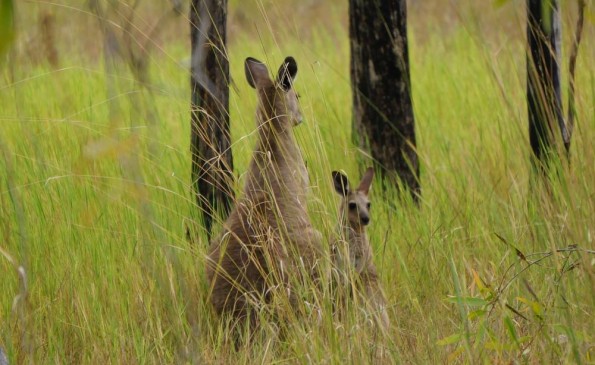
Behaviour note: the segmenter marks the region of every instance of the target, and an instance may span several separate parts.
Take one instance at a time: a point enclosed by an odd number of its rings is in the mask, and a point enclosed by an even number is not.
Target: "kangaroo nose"
[[[363,216],[362,215],[361,220],[364,225],[367,225],[368,224],[370,220],[368,216]]]

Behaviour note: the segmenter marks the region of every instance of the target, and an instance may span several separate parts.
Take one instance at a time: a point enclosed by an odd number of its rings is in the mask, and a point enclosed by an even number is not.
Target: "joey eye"
[[[367,209],[369,210],[371,206],[371,204],[369,201],[367,204]]]
[[[348,205],[350,211],[352,211],[356,210],[357,206],[356,203],[352,202],[351,201]]]

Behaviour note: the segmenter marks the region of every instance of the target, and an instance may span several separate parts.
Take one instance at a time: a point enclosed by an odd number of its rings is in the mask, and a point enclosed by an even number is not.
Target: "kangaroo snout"
[[[365,215],[366,216],[361,216],[360,218],[361,222],[364,226],[368,225],[370,220],[369,216]]]

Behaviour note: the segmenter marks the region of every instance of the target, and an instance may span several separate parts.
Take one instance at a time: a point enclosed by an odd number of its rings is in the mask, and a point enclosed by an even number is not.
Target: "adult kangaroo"
[[[389,320],[386,309],[386,300],[379,281],[376,267],[373,261],[373,252],[366,233],[366,227],[370,222],[370,210],[371,206],[368,194],[373,179],[374,171],[370,166],[365,173],[358,187],[352,190],[346,175],[334,170],[332,174],[335,189],[342,197],[340,207],[339,238],[334,241],[331,250],[332,260],[340,275],[342,287],[352,288],[354,287],[382,329],[387,330],[389,326]]]
[[[258,103],[256,114],[258,130],[258,141],[248,170],[242,195],[224,225],[223,233],[211,243],[207,259],[207,276],[211,286],[210,299],[217,313],[230,313],[238,319],[249,319],[252,324],[255,320],[255,311],[263,304],[271,301],[280,290],[289,294],[290,301],[294,302],[296,298],[291,288],[296,279],[301,280],[303,274],[309,275],[314,272],[322,239],[321,234],[312,227],[306,208],[306,198],[308,183],[308,175],[304,161],[294,136],[293,127],[301,123],[302,118],[293,84],[297,73],[297,62],[291,57],[287,57],[281,66],[275,79],[271,80],[266,65],[252,57],[245,60],[245,72],[248,84],[257,91]]]

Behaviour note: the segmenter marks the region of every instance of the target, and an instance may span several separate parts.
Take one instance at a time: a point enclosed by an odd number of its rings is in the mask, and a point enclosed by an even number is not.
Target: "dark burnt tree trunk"
[[[191,141],[192,163],[192,186],[203,217],[205,229],[210,240],[215,213],[220,212],[224,220],[231,210],[233,198],[233,166],[230,137],[229,111],[229,66],[226,50],[226,32],[227,0],[192,0],[190,14],[192,52],[191,59]]]
[[[533,154],[532,163],[540,173],[545,173],[550,164],[552,157],[560,155],[562,142],[567,149],[570,144],[570,134],[564,121],[562,107],[560,75],[561,49],[561,26],[558,0],[527,0],[527,40],[528,44],[527,59],[527,95],[530,143]]]
[[[351,78],[353,97],[353,130],[362,147],[369,147],[372,157],[379,166],[381,174],[385,177],[397,176],[416,201],[419,197],[420,191],[418,158],[416,148],[414,118],[411,95],[407,33],[406,0],[389,1],[373,0],[349,0],[349,11],[351,58]]]

